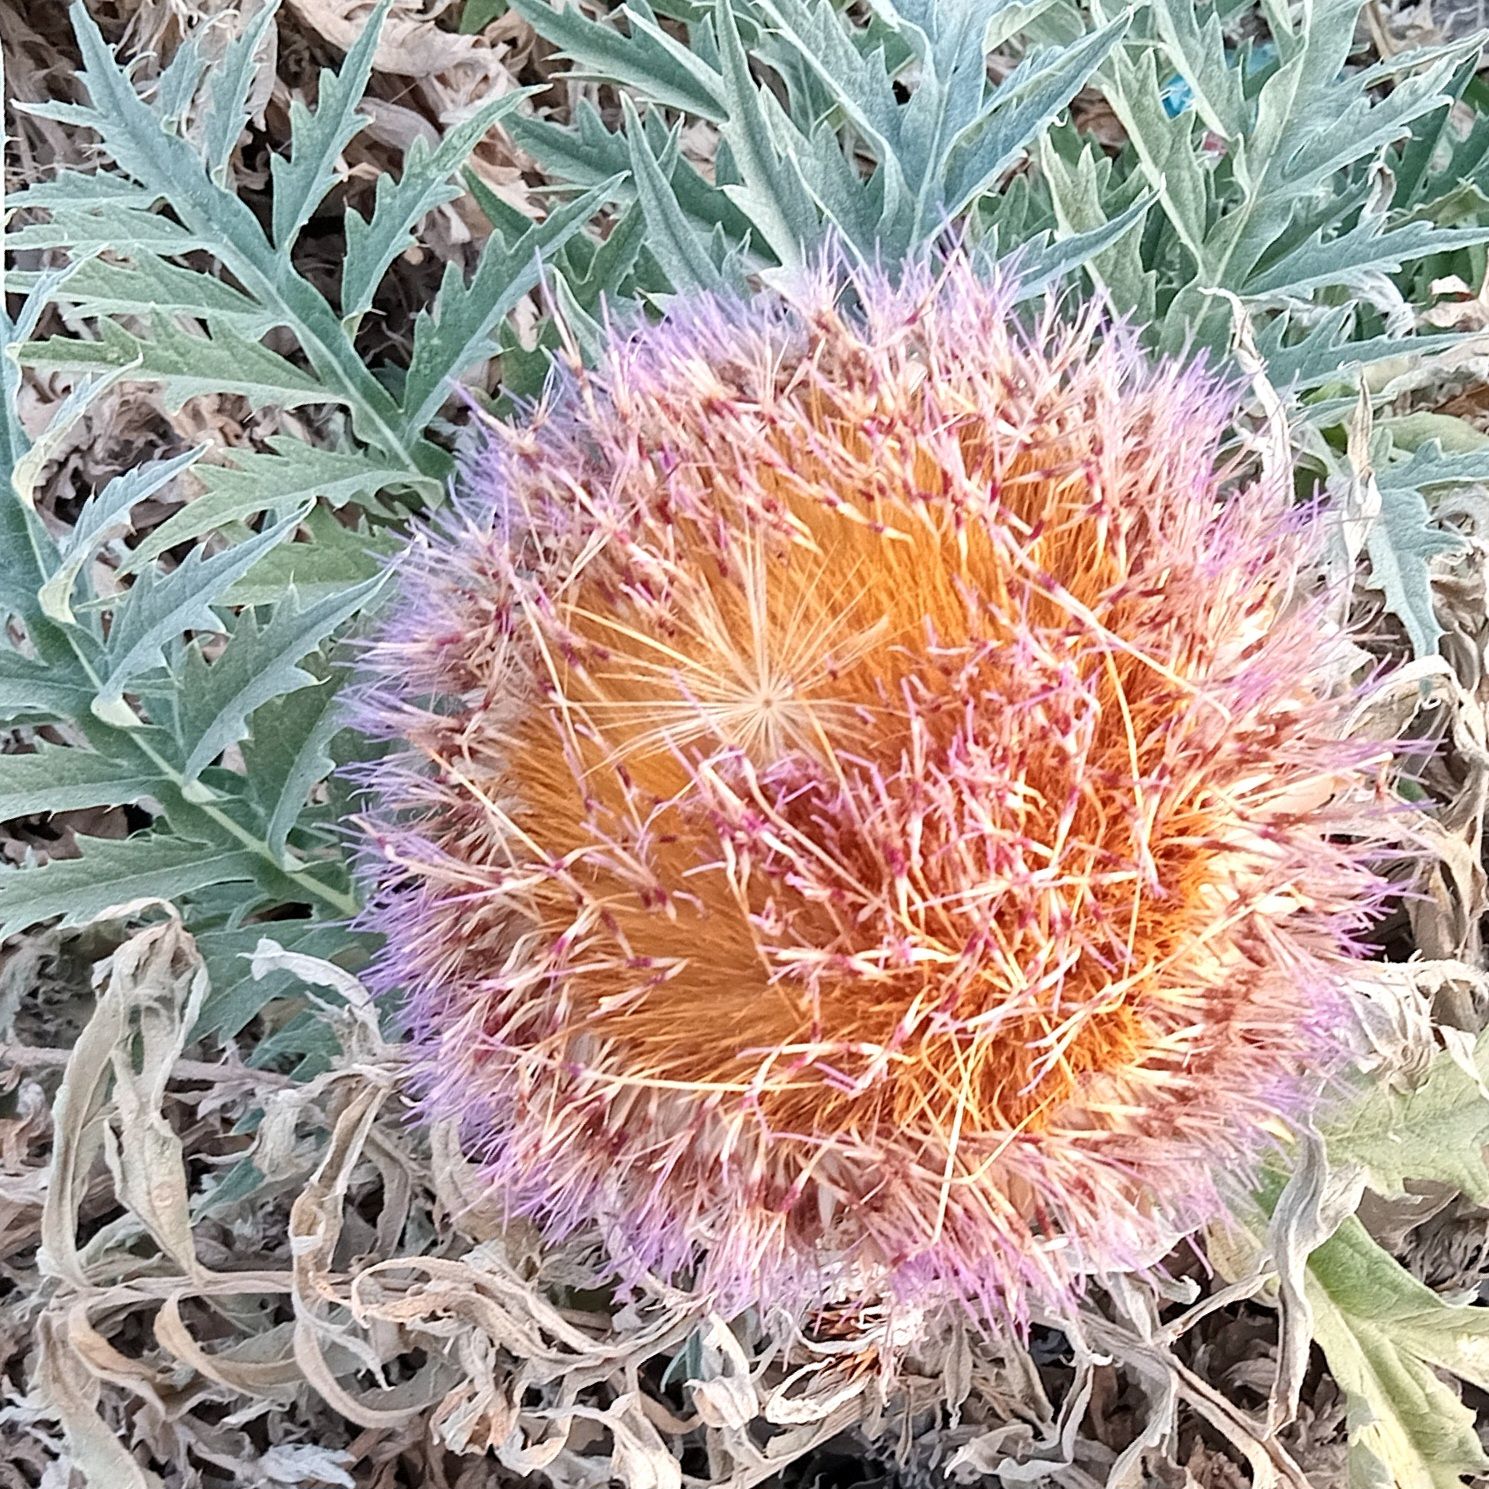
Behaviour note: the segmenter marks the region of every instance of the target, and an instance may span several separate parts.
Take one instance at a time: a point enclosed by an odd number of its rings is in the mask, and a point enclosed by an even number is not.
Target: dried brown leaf
[[[35,1384],[38,1393],[51,1409],[64,1431],[72,1463],[90,1485],[107,1486],[111,1489],[164,1489],[159,1477],[142,1469],[99,1413],[100,1381],[85,1369],[60,1333],[66,1325],[57,1315],[45,1315],[38,1328],[38,1360]]]

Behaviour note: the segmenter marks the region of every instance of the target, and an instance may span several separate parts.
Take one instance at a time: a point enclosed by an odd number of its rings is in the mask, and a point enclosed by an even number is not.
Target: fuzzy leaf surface
[[[1378,1081],[1345,1118],[1328,1128],[1328,1152],[1333,1162],[1359,1165],[1371,1189],[1385,1197],[1400,1196],[1408,1179],[1433,1180],[1453,1186],[1475,1203],[1489,1203],[1489,1164],[1485,1164],[1489,1140],[1489,1104],[1483,1085],[1489,1078],[1489,1034],[1480,1035],[1471,1057],[1474,1074],[1446,1054],[1438,1054],[1421,1084],[1406,1092]]]
[[[0,876],[0,939],[56,918],[65,926],[84,924],[109,909],[143,898],[174,900],[210,885],[254,878],[256,865],[251,854],[241,849],[213,849],[201,843],[167,835],[139,834],[123,839],[78,838],[82,857],[13,870]]]
[[[1489,1307],[1446,1304],[1375,1243],[1358,1221],[1351,1219],[1309,1258],[1306,1286],[1314,1317],[1314,1336],[1326,1354],[1332,1375],[1349,1396],[1350,1474],[1354,1486],[1385,1482],[1403,1489],[1459,1489],[1462,1475],[1482,1472],[1489,1464],[1475,1429],[1476,1415],[1435,1371],[1445,1371],[1489,1390]]]
[[[296,665],[369,601],[385,581],[381,575],[302,607],[293,592],[275,608],[262,630],[251,609],[240,614],[229,639],[216,659],[208,666],[198,645],[189,649],[181,666],[179,736],[185,753],[183,772],[186,781],[193,781],[217,756],[248,733],[249,716],[271,700],[316,682],[315,676]]]

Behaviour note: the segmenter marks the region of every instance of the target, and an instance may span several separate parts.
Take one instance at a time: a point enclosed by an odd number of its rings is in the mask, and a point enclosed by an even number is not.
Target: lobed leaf
[[[317,507],[305,520],[300,541],[281,543],[259,557],[222,598],[222,602],[235,607],[280,603],[293,588],[303,602],[318,602],[384,573],[389,555],[398,545],[397,535],[343,526],[327,510]]]
[[[582,98],[575,111],[575,126],[564,128],[538,118],[515,117],[508,122],[513,139],[551,175],[585,189],[608,186],[617,198],[634,199],[634,183],[628,181],[631,148],[624,135],[607,129],[594,105]],[[693,228],[710,234],[716,226],[722,226],[731,241],[742,241],[750,235],[752,223],[724,191],[706,181],[690,163],[679,156],[670,179],[675,198]],[[655,115],[643,121],[654,156],[665,147],[667,133]]]
[[[218,184],[225,187],[231,154],[249,119],[248,98],[255,76],[257,54],[279,10],[279,0],[270,0],[228,45],[220,62],[212,71],[209,81],[207,105],[202,122],[201,143],[208,175]]]
[[[1345,1117],[1329,1125],[1328,1153],[1334,1163],[1358,1166],[1370,1188],[1386,1198],[1400,1196],[1408,1179],[1433,1180],[1450,1185],[1475,1203],[1489,1203],[1489,1165],[1485,1159],[1489,1141],[1489,1101],[1484,1086],[1489,1079],[1489,1033],[1478,1037],[1470,1068],[1442,1053],[1434,1059],[1423,1082],[1404,1092],[1379,1079]]]
[[[989,104],[953,142],[954,149],[928,163],[928,176],[944,176],[945,186],[934,200],[934,210],[945,216],[957,217],[997,183],[1028,149],[1054,117],[1070,103],[1123,38],[1129,22],[1124,15],[1065,47],[1049,48],[1033,53],[998,87]]]
[[[9,724],[68,720],[87,713],[94,691],[87,683],[58,675],[58,670],[42,661],[0,649],[0,719]]]
[[[1393,1485],[1405,1489],[1458,1489],[1462,1475],[1489,1467],[1472,1412],[1438,1372],[1446,1372],[1489,1390],[1489,1307],[1447,1304],[1373,1241],[1358,1219],[1348,1218],[1308,1254],[1299,1304],[1349,1404],[1350,1484],[1361,1486]],[[1359,1176],[1382,1195],[1399,1195],[1408,1179],[1433,1179],[1462,1187],[1470,1197],[1489,1194],[1484,1144],[1489,1137],[1489,1103],[1482,1081],[1489,1068],[1489,1035],[1481,1036],[1470,1062],[1439,1051],[1422,1082],[1405,1094],[1378,1083],[1331,1123],[1322,1134],[1329,1164]],[[1280,1188],[1281,1176],[1273,1172],[1270,1182]]]
[[[147,463],[109,481],[103,489],[87,501],[60,546],[58,567],[37,593],[42,612],[60,624],[69,625],[76,621],[70,605],[73,589],[84,566],[108,539],[128,531],[133,508],[166,487],[176,476],[194,464],[204,451],[200,446],[171,459]]]
[[[1489,1307],[1448,1304],[1419,1282],[1371,1239],[1359,1221],[1351,1219],[1309,1258],[1306,1286],[1314,1317],[1314,1335],[1327,1357],[1331,1374],[1348,1396],[1351,1484],[1390,1484],[1399,1489],[1459,1489],[1462,1475],[1489,1469],[1489,1460],[1475,1430],[1476,1415],[1436,1373],[1445,1370],[1489,1391]]]
[[[153,199],[141,192],[138,206],[113,206],[81,208],[57,207],[50,209],[48,220],[29,223],[11,230],[6,236],[11,249],[66,249],[75,259],[105,251],[126,254],[184,255],[211,249],[211,240],[204,234],[194,232],[154,210]],[[39,187],[22,194],[26,206]]]
[[[599,205],[609,197],[611,183],[606,182],[557,209],[510,246],[495,232],[485,246],[472,278],[466,283],[455,264],[448,265],[433,302],[415,321],[412,352],[402,394],[402,426],[409,437],[425,428],[449,397],[456,377],[495,353],[495,329],[538,282],[542,257],[555,251],[579,231]]]
[[[796,266],[821,234],[821,217],[800,175],[799,161],[778,149],[777,140],[789,140],[794,129],[775,95],[758,87],[751,76],[732,1],[717,0],[715,24],[721,50],[723,103],[728,117],[724,132],[742,180],[722,189],[784,266]],[[676,222],[682,223],[683,208],[669,180],[666,193]],[[638,130],[632,136],[632,150],[647,148]],[[630,167],[641,190],[634,156]],[[656,213],[657,205],[654,194],[648,220]]]
[[[242,745],[249,786],[265,820],[265,841],[275,854],[282,852],[312,789],[330,775],[336,764],[330,749],[332,739],[347,724],[338,692],[345,675],[328,667],[318,655],[303,663],[313,682],[260,707],[254,715],[252,734]]]
[[[112,909],[144,899],[172,901],[210,885],[254,879],[257,866],[253,854],[242,848],[222,848],[162,834],[138,834],[124,839],[77,838],[81,858],[52,861],[42,866],[14,869],[0,876],[0,940],[55,918],[63,927],[84,924]]]
[[[55,299],[71,306],[73,315],[90,318],[120,315],[155,317],[187,315],[215,326],[226,326],[251,338],[258,338],[281,321],[273,311],[267,310],[247,295],[208,274],[170,264],[153,251],[136,244],[130,246],[131,263],[116,263],[94,258],[80,262]],[[116,241],[101,246],[120,248]],[[168,252],[188,251],[173,246]]]
[[[689,226],[671,189],[667,170],[652,152],[629,98],[624,101],[631,153],[631,172],[648,230],[646,245],[676,291],[716,292],[724,288],[726,281],[710,250],[709,243]],[[666,157],[669,162],[677,157],[675,140]]]
[[[163,664],[165,646],[186,631],[221,632],[224,625],[212,608],[270,550],[285,541],[300,524],[297,514],[232,548],[206,558],[199,547],[191,552],[182,564],[162,576],[154,567],[142,571],[115,604],[104,656],[104,672],[93,707],[98,716],[105,717],[121,699],[130,682],[148,669]]]
[[[219,325],[211,337],[193,335],[162,319],[156,319],[148,335],[135,335],[110,319],[99,322],[99,340],[87,341],[58,337],[26,344],[21,353],[22,363],[43,372],[99,373],[130,376],[160,385],[168,410],[177,411],[188,398],[229,393],[245,397],[255,407],[293,408],[309,404],[331,404],[350,400],[324,385],[317,376],[226,325]]]
[[[342,270],[341,299],[342,314],[354,322],[370,308],[378,285],[393,259],[414,243],[413,230],[432,209],[461,195],[451,179],[491,128],[534,90],[520,90],[488,102],[467,120],[449,130],[432,150],[422,137],[413,141],[396,184],[387,175],[378,178],[373,214],[370,220],[349,209],[345,217],[346,247]]]
[[[1424,498],[1416,488],[1394,485],[1380,489],[1381,506],[1367,536],[1366,547],[1370,562],[1370,582],[1383,592],[1387,608],[1404,623],[1417,657],[1435,654],[1444,631],[1435,614],[1430,563],[1435,556],[1463,548],[1464,538],[1434,525]]]
[[[290,106],[290,148],[288,157],[275,155],[271,162],[273,188],[272,231],[274,245],[286,256],[301,230],[334,183],[336,165],[346,145],[361,131],[368,119],[358,111],[370,77],[377,40],[393,0],[378,0],[339,72],[323,69],[318,80],[316,107],[312,113],[297,97]]]
[[[256,977],[251,957],[263,938],[265,926],[255,926],[238,929],[206,930],[195,938],[208,972],[211,989],[201,1008],[194,1034],[199,1038],[215,1034],[227,1039],[236,1036],[269,1002],[282,997],[303,997],[305,981],[286,970],[270,970]],[[286,951],[360,966],[372,950],[371,938],[354,934],[343,926],[295,918],[274,923],[274,938]]]
[[[610,25],[588,19],[577,7],[559,9],[537,0],[512,0],[512,9],[578,65],[573,75],[627,85],[655,103],[716,120],[720,118],[720,80],[704,63],[669,44],[656,30],[636,23],[651,19],[643,5],[624,6],[621,12],[632,24],[629,36]]]
[[[185,754],[182,770],[184,781],[191,782],[218,756],[247,733],[249,716],[271,700],[317,682],[315,676],[296,665],[369,601],[383,585],[386,575],[380,575],[301,608],[293,591],[275,608],[262,630],[251,609],[241,614],[219,656],[208,666],[199,645],[189,648],[181,665],[178,713],[178,737]]]
[[[0,821],[39,814],[134,803],[154,794],[166,781],[141,770],[138,758],[132,755],[117,758],[80,748],[41,744],[31,753],[0,755]]]
[[[236,449],[230,452],[231,465],[201,464],[194,471],[205,490],[140,541],[121,565],[121,572],[130,573],[176,546],[268,512],[281,515],[314,500],[336,509],[350,502],[375,507],[377,494],[395,486],[437,497],[439,484],[353,449],[326,449],[283,434],[268,437],[268,452]]]

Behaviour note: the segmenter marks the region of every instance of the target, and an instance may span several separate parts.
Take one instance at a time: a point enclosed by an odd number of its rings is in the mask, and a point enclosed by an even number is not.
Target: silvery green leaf
[[[152,252],[132,244],[130,263],[120,263],[94,258],[81,262],[54,298],[74,308],[74,313],[91,318],[115,315],[186,315],[220,326],[227,326],[255,339],[282,321],[282,315],[262,306],[251,297],[211,275],[171,264]]]
[[[249,21],[227,47],[221,60],[212,70],[208,82],[207,104],[202,124],[201,143],[208,172],[215,181],[225,185],[227,168],[233,151],[249,119],[248,100],[255,76],[257,53],[277,14],[279,0],[271,0]]]
[[[1424,1079],[1409,1090],[1400,1090],[1387,1081],[1377,1080],[1327,1126],[1328,1155],[1334,1163],[1358,1165],[1372,1191],[1388,1199],[1403,1194],[1409,1180],[1431,1180],[1448,1185],[1478,1205],[1489,1202],[1489,1103],[1484,1090],[1489,1078],[1489,1034],[1480,1035],[1470,1056],[1461,1062],[1442,1051],[1435,1055]]]
[[[554,321],[574,343],[587,364],[593,364],[602,355],[606,340],[604,328],[589,312],[575,294],[568,280],[561,272],[555,271],[550,280]]]
[[[43,661],[0,649],[0,719],[10,724],[21,722],[41,722],[74,718],[86,713],[93,697],[93,689],[86,679],[71,678]]]
[[[879,229],[884,213],[884,180],[878,173],[866,181],[843,150],[837,130],[825,123],[816,126],[809,136],[787,149],[787,155],[824,219],[842,243],[853,250],[862,261],[873,262],[879,252]]]
[[[648,228],[646,246],[676,291],[716,291],[724,288],[725,278],[710,252],[709,243],[689,226],[672,192],[667,171],[652,152],[629,98],[624,100],[630,145],[632,176]],[[664,159],[675,160],[675,143]]]
[[[722,128],[741,176],[741,184],[723,188],[785,267],[800,264],[804,252],[820,235],[822,221],[794,163],[777,148],[776,139],[801,138],[773,93],[758,87],[752,78],[734,12],[733,0],[717,0],[716,25],[721,49],[723,97],[728,119]]]
[[[83,378],[76,382],[57,406],[47,424],[19,455],[11,469],[10,487],[21,503],[29,508],[34,504],[36,486],[46,465],[64,445],[72,431],[89,409],[99,402],[114,386],[137,369],[137,362],[121,359],[115,366],[101,368],[101,376]],[[13,351],[5,360],[16,366],[25,358]],[[55,545],[47,538],[45,546],[49,551]]]
[[[287,971],[270,972],[255,978],[251,955],[264,936],[263,925],[197,933],[196,940],[209,973],[210,991],[202,1007],[195,1034],[200,1038],[216,1033],[231,1039],[276,997],[303,997],[303,981]],[[373,948],[370,938],[357,936],[341,925],[303,918],[274,922],[274,939],[289,952],[341,961],[349,958],[353,967],[363,964]]]
[[[168,128],[180,130],[207,67],[207,60],[203,55],[198,37],[193,34],[187,36],[177,48],[157,80],[155,88],[154,107]]]
[[[135,335],[107,318],[99,323],[99,338],[92,342],[59,337],[28,343],[20,353],[23,364],[45,372],[124,374],[160,385],[167,408],[174,413],[192,396],[236,393],[257,407],[293,408],[307,404],[349,402],[347,396],[263,345],[223,324],[210,336],[195,335],[164,319],[157,319],[148,335]]]
[[[1489,241],[1489,226],[1457,229],[1437,228],[1424,221],[1410,222],[1396,228],[1384,229],[1378,221],[1362,221],[1351,230],[1326,238],[1321,229],[1247,282],[1246,293],[1253,296],[1284,295],[1298,297],[1323,286],[1352,286],[1367,272],[1395,272],[1408,261]]]
[[[626,277],[632,272],[644,243],[646,224],[645,217],[638,201],[632,200],[615,221],[605,239],[596,249],[582,273],[564,277],[579,305],[592,314],[599,313],[604,297],[616,295]]]
[[[144,254],[181,255],[208,250],[213,246],[208,235],[191,231],[148,206],[119,206],[78,208],[61,206],[50,209],[49,219],[17,226],[7,233],[7,242],[13,250],[63,248],[76,257],[106,251],[126,255]]]
[[[335,763],[329,750],[333,737],[346,726],[343,704],[338,695],[343,676],[315,655],[303,663],[314,677],[314,686],[304,687],[262,706],[253,717],[251,734],[242,747],[250,787],[266,818],[265,839],[273,852],[281,852],[312,789],[332,772]]]
[[[226,749],[247,734],[250,715],[274,698],[314,684],[315,676],[296,665],[377,594],[387,576],[383,574],[302,607],[292,589],[274,609],[262,629],[252,610],[245,610],[234,623],[229,639],[209,666],[199,646],[189,647],[180,667],[177,731],[183,756],[182,775],[191,782]]]
[[[1435,556],[1461,549],[1466,544],[1462,536],[1435,526],[1420,490],[1402,485],[1381,489],[1381,507],[1367,538],[1371,582],[1384,593],[1387,608],[1403,622],[1418,658],[1436,653],[1443,631],[1434,608],[1430,563]]]
[[[932,160],[933,170],[946,173],[945,208],[956,216],[998,180],[1087,82],[1121,39],[1129,23],[1125,15],[1067,47],[1044,49],[1031,55],[995,92],[991,102],[953,141],[944,161]]]
[[[543,0],[512,0],[512,8],[531,26],[575,63],[575,77],[600,78],[634,88],[641,96],[658,104],[716,120],[721,118],[718,80],[706,66],[659,41],[654,31],[635,26],[628,36],[612,25],[590,20],[576,7],[560,7]]]
[[[271,161],[273,188],[272,229],[274,244],[286,253],[335,180],[336,165],[346,145],[363,129],[367,117],[358,111],[369,80],[378,39],[392,0],[378,0],[338,73],[324,68],[319,77],[316,107],[312,113],[297,97],[290,104],[290,145],[288,157],[277,155]]]
[[[84,172],[63,166],[46,179],[30,183],[7,194],[6,203],[8,210],[23,212],[38,210],[56,211],[66,209],[108,209],[148,212],[158,203],[159,195],[123,176],[110,172]],[[7,230],[7,243],[12,241],[12,228]]]
[[[165,646],[187,631],[221,632],[225,627],[212,608],[270,550],[290,537],[301,520],[295,515],[236,546],[206,558],[201,548],[194,549],[179,566],[164,574],[152,566],[138,574],[130,588],[114,601],[105,655],[105,670],[94,709],[105,713],[118,702],[132,679],[163,662]]]
[[[201,464],[194,471],[205,490],[173,514],[132,549],[121,566],[121,572],[131,572],[178,545],[268,512],[284,513],[314,499],[336,509],[350,501],[374,507],[377,493],[398,485],[436,498],[439,484],[352,449],[328,450],[285,435],[272,435],[268,440],[269,451],[231,450],[232,464]]]
[[[1240,69],[1232,65],[1227,57],[1221,17],[1211,8],[1203,8],[1188,0],[1157,0],[1150,9],[1170,62],[1188,83],[1196,110],[1210,129],[1227,140],[1241,136],[1247,125],[1248,111]]]
[[[85,66],[80,76],[91,100],[84,122],[101,136],[104,152],[153,199],[168,198],[185,232],[222,262],[236,281],[292,330],[314,372],[284,384],[298,402],[309,402],[308,385],[319,386],[318,401],[343,402],[351,411],[355,430],[381,453],[425,474],[440,475],[448,466],[448,458],[423,438],[423,429],[405,436],[393,398],[363,362],[340,320],[322,295],[298,273],[288,254],[275,251],[248,205],[210,176],[194,148],[180,136],[165,130],[106,44],[84,5],[76,2],[71,12]],[[311,182],[317,145],[343,111],[327,107],[306,126],[307,153],[289,172],[281,218],[299,215],[294,203]],[[87,363],[89,353],[57,349],[53,357]],[[105,337],[129,336],[105,321],[100,328]],[[250,343],[242,342],[245,357],[253,357]],[[335,94],[344,104],[348,87]]]
[[[328,599],[385,572],[389,553],[399,545],[398,533],[385,530],[375,534],[364,529],[345,526],[324,508],[316,507],[305,520],[301,541],[280,544],[263,553],[222,598],[226,604],[238,607],[280,603],[292,588],[306,604]]]
[[[402,395],[402,426],[410,439],[423,430],[450,396],[454,379],[493,353],[495,329],[539,280],[541,260],[581,230],[597,207],[609,198],[612,188],[607,181],[553,211],[510,246],[493,232],[468,283],[456,265],[449,264],[431,306],[419,314],[414,324],[413,347]]]
[[[901,166],[901,117],[890,71],[885,66],[882,48],[865,55],[854,43],[850,24],[829,0],[758,0],[758,8],[771,26],[787,41],[823,84],[851,124],[870,142],[879,161],[897,180],[899,190],[905,189]]]
[[[1379,465],[1376,472],[1377,483],[1383,492],[1412,491],[1420,492],[1439,487],[1489,482],[1489,452],[1481,449],[1445,452],[1438,440],[1430,440],[1416,448],[1405,460],[1392,460]]]
[[[0,755],[0,821],[29,815],[135,803],[150,796],[165,783],[165,776],[152,777],[132,755],[116,758],[81,748],[41,744],[32,753]],[[5,879],[0,875],[0,898],[4,893]]]
[[[1433,54],[1404,55],[1397,63],[1397,74],[1389,91],[1375,92],[1368,77],[1344,73],[1343,64],[1328,77],[1307,77],[1302,92],[1300,149],[1286,148],[1280,176],[1296,194],[1333,181],[1347,166],[1374,156],[1405,138],[1416,122],[1448,101],[1447,91],[1453,72],[1464,57],[1477,52],[1477,39],[1468,37]],[[1339,7],[1339,31],[1352,41],[1353,23],[1359,8],[1356,0],[1328,0]],[[1331,105],[1337,111],[1332,119],[1322,110]],[[1325,0],[1314,0],[1320,10],[1326,9]]]
[[[1158,76],[1159,60],[1134,48],[1132,53],[1120,52],[1110,59],[1106,96],[1127,132],[1141,168],[1181,243],[1188,251],[1202,275],[1208,273],[1211,206],[1205,173],[1200,165],[1195,116],[1187,112],[1171,120],[1164,104]]]
[[[76,621],[71,608],[71,595],[80,572],[107,540],[128,530],[132,511],[137,504],[160,491],[199,459],[205,447],[198,447],[173,458],[140,466],[114,478],[84,504],[73,526],[60,545],[58,567],[38,592],[42,611],[59,624],[70,625]]]
[[[1314,1336],[1325,1354],[1331,1374],[1350,1401],[1351,1482],[1381,1466],[1387,1482],[1399,1489],[1460,1489],[1463,1475],[1489,1469],[1489,1460],[1474,1429],[1476,1416],[1438,1372],[1448,1372],[1489,1390],[1489,1307],[1449,1304],[1415,1278],[1371,1239],[1360,1221],[1351,1219],[1309,1258],[1306,1283],[1313,1314]]]
[[[716,109],[722,93],[715,48],[707,30],[699,28],[688,45],[681,42],[658,23],[645,0],[633,0],[622,8],[621,14],[626,18],[633,40],[649,42],[657,50],[654,55],[665,54],[672,64],[681,69],[692,79],[701,100],[712,100]],[[710,117],[706,110],[694,110],[705,117]]]
[[[1408,336],[1380,335],[1353,340],[1356,306],[1349,304],[1326,309],[1300,335],[1294,335],[1291,317],[1282,313],[1261,326],[1256,339],[1273,383],[1281,389],[1305,390],[1347,379],[1351,366],[1372,367],[1396,361],[1430,367],[1434,359],[1462,348],[1473,333],[1447,332]],[[1301,411],[1310,418],[1316,412],[1310,403]]]
[[[341,303],[343,316],[356,320],[369,309],[381,278],[394,259],[414,242],[413,230],[432,209],[459,196],[461,190],[450,179],[493,126],[534,90],[518,90],[487,103],[466,120],[450,129],[432,149],[421,136],[410,147],[397,182],[384,175],[377,180],[373,214],[369,221],[350,208],[345,217],[347,244],[342,268]]]
[[[575,125],[566,129],[536,117],[513,117],[507,125],[514,139],[552,176],[587,189],[609,182],[617,196],[632,199],[635,190],[630,180],[630,151],[624,135],[608,129],[589,100],[580,99],[575,111]],[[742,241],[751,231],[751,222],[719,189],[705,180],[688,161],[679,158],[671,179],[674,195],[693,229],[708,234],[721,225],[732,241]],[[665,146],[667,132],[655,115],[649,115],[644,125],[655,155]]]
[[[143,899],[174,900],[209,885],[254,879],[257,867],[254,855],[243,847],[217,848],[198,842],[161,834],[137,834],[123,839],[76,838],[81,858],[54,860],[42,866],[0,871],[0,937],[8,937],[55,918],[64,926],[84,924],[109,910]]]
[[[1062,216],[1061,235],[1052,242],[1024,245],[1018,252],[1017,260],[1021,298],[1028,298],[1060,282],[1071,273],[1084,268],[1109,295],[1115,307],[1124,313],[1141,312],[1143,307],[1152,303],[1153,275],[1143,273],[1132,235],[1142,224],[1155,199],[1145,194],[1110,218],[1078,231],[1074,222]],[[1098,200],[1094,191],[1089,195],[1072,192],[1070,200],[1091,206]]]

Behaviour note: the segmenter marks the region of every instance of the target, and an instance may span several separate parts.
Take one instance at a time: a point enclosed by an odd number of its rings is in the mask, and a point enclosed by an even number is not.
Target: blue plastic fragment
[[[1162,86],[1160,93],[1161,101],[1165,112],[1169,118],[1175,118],[1193,104],[1193,91],[1187,80],[1178,74],[1173,74]]]
[[[1193,90],[1187,79],[1175,72],[1161,85],[1160,98],[1167,117],[1176,118],[1193,104],[1194,98]],[[1276,44],[1264,40],[1247,49],[1241,56],[1241,65],[1247,75],[1253,74],[1277,59]],[[1227,62],[1233,66],[1236,61],[1236,51],[1228,48],[1226,52]]]

